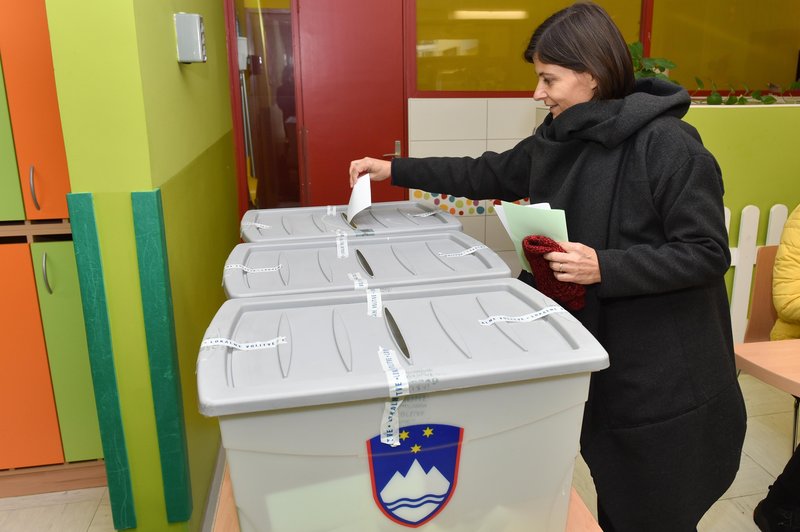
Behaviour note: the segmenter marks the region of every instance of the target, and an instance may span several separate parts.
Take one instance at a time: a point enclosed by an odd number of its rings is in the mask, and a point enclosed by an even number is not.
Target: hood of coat
[[[688,110],[691,102],[688,92],[677,84],[653,78],[638,79],[633,93],[622,99],[591,101],[575,105],[565,110],[555,120],[550,114],[545,120],[542,133],[548,138],[555,141],[582,140],[598,142],[611,149],[616,147],[658,117],[667,116],[682,118]]]

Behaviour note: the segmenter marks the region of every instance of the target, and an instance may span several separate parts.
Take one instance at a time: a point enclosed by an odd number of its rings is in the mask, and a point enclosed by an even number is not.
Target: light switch
[[[203,21],[202,16],[198,14],[186,13],[174,13],[176,36],[178,61],[182,63],[206,62],[207,58],[206,52]]]

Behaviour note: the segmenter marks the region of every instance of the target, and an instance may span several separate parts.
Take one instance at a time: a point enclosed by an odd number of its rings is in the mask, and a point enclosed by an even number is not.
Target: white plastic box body
[[[412,201],[399,201],[397,202],[377,202],[359,213],[349,222],[346,218],[347,206],[305,207],[278,209],[248,210],[243,216],[241,223],[241,232],[244,242],[269,242],[293,240],[314,240],[335,238],[338,232],[351,237],[396,234],[401,234],[450,231],[461,231],[463,225],[457,218],[440,209],[436,209],[424,203]]]
[[[428,284],[510,277],[510,269],[496,253],[475,239],[461,232],[449,232],[357,238],[345,242],[341,240],[246,243],[237,245],[227,259],[223,277],[223,286],[228,297],[278,296],[340,290],[353,290],[363,286],[382,289],[417,284]]]
[[[284,337],[285,341],[269,349],[246,351],[220,346],[201,349],[198,361],[198,388],[201,412],[219,419],[242,531],[393,531],[410,527],[438,531],[564,531],[573,467],[590,373],[608,367],[607,354],[578,321],[536,290],[512,278],[496,280],[398,288],[387,293],[382,302],[383,317],[368,315],[363,295],[338,293],[280,298],[243,298],[224,302],[204,338],[225,338],[243,344]],[[394,354],[409,386],[396,412],[399,426],[396,448],[376,440],[386,432],[391,380],[380,357],[387,352]],[[384,455],[404,463],[388,476],[377,463]],[[455,459],[455,465],[431,466],[426,457],[438,452]],[[458,443],[432,443],[439,431],[458,433]]]

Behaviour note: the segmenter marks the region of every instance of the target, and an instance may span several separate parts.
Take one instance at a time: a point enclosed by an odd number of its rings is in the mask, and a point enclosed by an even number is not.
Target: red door
[[[403,2],[395,0],[295,0],[292,13],[295,18],[296,72],[299,98],[298,119],[302,197],[304,205],[324,205],[345,204],[349,201],[348,167],[351,160],[365,156],[380,156],[395,152],[395,142],[400,140],[403,153],[407,153],[406,142],[403,46]],[[407,199],[406,189],[392,186],[386,181],[372,185],[372,202]]]

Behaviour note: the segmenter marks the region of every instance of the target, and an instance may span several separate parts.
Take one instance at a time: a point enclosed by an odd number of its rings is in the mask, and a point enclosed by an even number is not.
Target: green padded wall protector
[[[143,311],[153,399],[155,414],[167,517],[169,522],[188,521],[192,512],[192,499],[180,378],[176,342],[173,310],[160,190],[131,193]]]
[[[114,527],[118,530],[137,527],[131,479],[114,362],[103,272],[92,193],[72,193],[67,196],[82,301],[93,384],[96,400]]]

